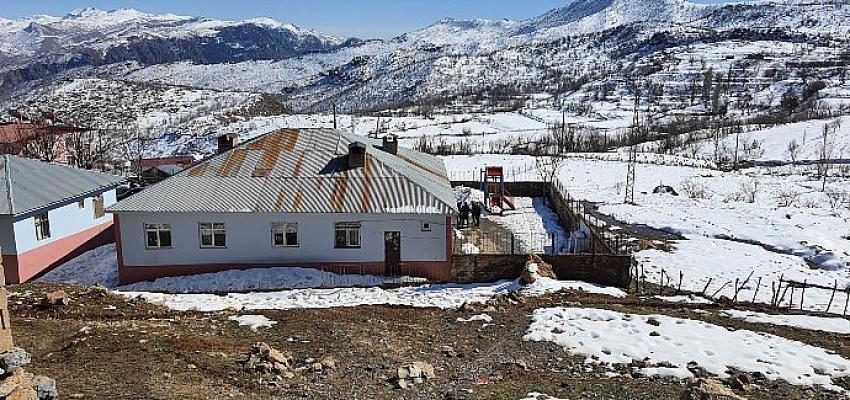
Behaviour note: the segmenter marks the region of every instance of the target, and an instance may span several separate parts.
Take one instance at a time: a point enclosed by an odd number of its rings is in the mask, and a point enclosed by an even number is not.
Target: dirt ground
[[[521,399],[533,391],[568,399],[677,399],[685,389],[684,384],[653,378],[606,378],[601,371],[584,364],[583,357],[572,357],[556,345],[522,341],[532,311],[537,307],[578,304],[634,313],[656,313],[699,319],[726,326],[764,331],[830,349],[850,359],[846,335],[816,333],[767,325],[756,325],[708,314],[695,313],[688,307],[634,298],[620,299],[577,293],[560,293],[518,304],[502,303],[486,312],[494,318],[492,326],[479,322],[457,322],[457,318],[479,314],[481,309],[449,311],[382,306],[333,309],[259,312],[278,323],[256,333],[227,319],[231,312],[205,313],[168,311],[162,307],[109,294],[86,293],[86,287],[62,286],[73,299],[68,306],[40,307],[39,299],[59,286],[38,284],[10,287],[15,340],[34,355],[28,370],[57,379],[62,398],[83,399]],[[338,361],[336,369],[322,373],[303,372],[291,380],[242,371],[239,361],[255,342],[263,341],[294,356],[297,364],[331,355]],[[751,399],[822,399],[841,398],[835,394],[773,382],[741,395]],[[398,365],[420,360],[435,366],[436,378],[407,389],[397,389],[390,380]]]

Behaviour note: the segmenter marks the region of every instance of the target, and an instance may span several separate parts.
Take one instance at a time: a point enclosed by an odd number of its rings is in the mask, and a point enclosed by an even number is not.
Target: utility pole
[[[335,102],[333,105],[333,129],[336,130],[337,130],[337,106]]]
[[[640,96],[639,87],[635,83],[635,100],[633,121],[629,141],[630,146],[628,150],[628,166],[625,198],[624,202],[628,204],[635,204],[634,197],[636,173],[638,136],[640,129],[639,109],[640,101]]]

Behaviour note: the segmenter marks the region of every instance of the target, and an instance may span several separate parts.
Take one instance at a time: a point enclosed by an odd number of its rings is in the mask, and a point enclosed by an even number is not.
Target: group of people
[[[459,228],[470,227],[470,215],[472,218],[472,224],[476,227],[480,226],[480,218],[483,206],[479,201],[473,201],[470,203],[465,201],[457,204],[459,212],[457,224]]]

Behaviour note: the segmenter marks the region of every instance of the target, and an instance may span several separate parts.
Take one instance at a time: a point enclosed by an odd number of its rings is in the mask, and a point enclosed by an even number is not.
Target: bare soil
[[[481,310],[448,311],[384,306],[311,310],[268,311],[258,312],[279,323],[256,333],[227,319],[233,312],[202,313],[169,311],[162,307],[109,294],[87,293],[83,287],[62,286],[73,298],[68,306],[41,307],[40,298],[61,286],[39,284],[10,287],[15,340],[34,355],[30,371],[56,378],[63,398],[104,399],[520,399],[534,391],[569,399],[677,399],[685,389],[685,384],[654,378],[606,378],[601,370],[585,365],[583,357],[571,356],[554,344],[522,341],[532,311],[537,307],[580,304],[632,313],[657,313],[697,319],[735,328],[760,330],[830,349],[850,359],[847,335],[816,333],[784,327],[748,323],[711,314],[695,313],[691,307],[634,298],[620,299],[574,292],[560,293],[514,305],[504,303],[486,312],[495,318],[491,326],[480,322],[457,322],[457,318],[478,314]],[[255,342],[263,341],[294,356],[297,364],[331,355],[337,360],[337,369],[320,373],[303,372],[291,380],[242,371],[239,361]],[[779,382],[773,382],[742,395],[751,399],[832,399],[840,396],[816,389],[795,387]],[[398,365],[420,360],[434,365],[437,378],[404,390],[396,388],[390,379]]]

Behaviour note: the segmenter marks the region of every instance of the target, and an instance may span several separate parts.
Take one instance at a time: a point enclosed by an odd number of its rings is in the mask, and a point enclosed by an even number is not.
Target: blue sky
[[[12,19],[31,15],[44,14],[61,16],[76,8],[93,7],[108,10],[119,8],[133,8],[150,13],[173,13],[183,15],[204,16],[221,19],[238,20],[264,16],[344,37],[354,36],[363,38],[390,37],[426,26],[443,18],[469,19],[474,18],[523,20],[567,4],[570,0],[276,0],[197,0],[193,1],[159,0],[132,1],[128,0],[37,0],[23,1],[1,0],[4,4],[0,11],[0,16]],[[713,3],[721,0],[696,0],[702,3]]]

